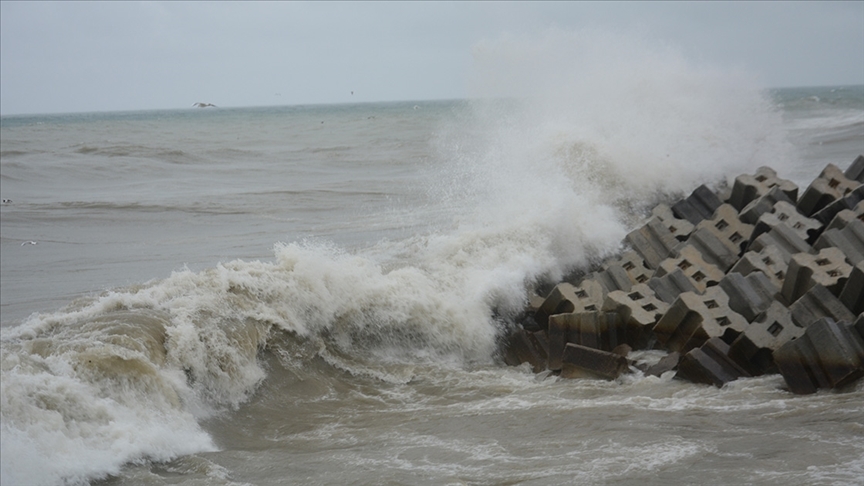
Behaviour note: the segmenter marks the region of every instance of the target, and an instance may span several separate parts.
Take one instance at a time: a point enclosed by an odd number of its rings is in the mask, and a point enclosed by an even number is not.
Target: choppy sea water
[[[707,82],[703,72],[659,70],[647,78],[625,80],[596,92],[528,98],[251,108],[229,108],[3,117],[0,121],[0,168],[2,259],[2,399],[0,405],[2,484],[255,484],[863,484],[864,472],[864,385],[805,397],[789,394],[779,375],[739,380],[721,389],[635,374],[614,381],[564,380],[502,365],[495,353],[499,330],[525,304],[528,290],[616,253],[626,232],[640,222],[652,204],[684,195],[700,184],[730,183],[736,175],[767,164],[802,188],[830,162],[844,169],[864,148],[864,86],[759,91],[733,81]],[[657,352],[636,352],[637,360],[657,361]]]

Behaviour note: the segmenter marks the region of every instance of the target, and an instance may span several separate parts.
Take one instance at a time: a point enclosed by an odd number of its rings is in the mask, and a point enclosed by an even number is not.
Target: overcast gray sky
[[[766,87],[864,84],[864,2],[501,2],[260,2],[1,2],[0,7],[0,114],[10,114],[182,108],[200,100],[223,106],[247,106],[463,98],[472,95],[469,85],[478,43],[508,36],[537,36],[551,27],[566,32],[592,28],[613,32],[638,32],[644,38],[678,48],[688,61],[748,71]]]

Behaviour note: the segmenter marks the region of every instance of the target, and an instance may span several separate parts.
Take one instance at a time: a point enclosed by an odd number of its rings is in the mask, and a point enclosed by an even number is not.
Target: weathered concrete
[[[657,297],[662,301],[668,304],[673,303],[681,293],[686,292],[701,293],[694,284],[692,280],[679,268],[675,268],[674,271],[660,277],[654,277],[649,280],[647,285],[652,289]]]
[[[791,228],[785,224],[781,223],[771,227],[770,231],[760,234],[749,243],[748,251],[754,251],[759,252],[763,249],[769,246],[773,246],[777,248],[783,256],[784,263],[788,264],[792,255],[799,253],[807,253],[812,252],[811,246],[804,240]],[[769,226],[771,222],[766,222]]]
[[[598,283],[591,280],[585,280],[577,287],[569,283],[564,282],[557,285],[545,300],[535,314],[535,319],[542,329],[546,329],[549,316],[558,314],[598,310],[602,305],[605,295],[603,287]]]
[[[823,317],[829,317],[838,321],[850,321],[854,319],[854,314],[834,295],[827,289],[821,285],[816,284],[809,290],[805,294],[789,307],[793,322],[797,325],[805,328]]]
[[[704,227],[694,231],[686,242],[680,243],[671,256],[674,257],[680,256],[685,247],[691,247],[702,256],[703,261],[715,266],[720,270],[725,272],[738,261],[740,250],[730,246],[727,241],[717,235],[716,232]]]
[[[766,194],[751,202],[740,211],[739,218],[742,222],[749,224],[755,224],[762,215],[771,212],[777,202],[783,202],[794,205],[796,201],[788,197],[779,187],[775,187]]]
[[[694,225],[687,220],[676,218],[670,207],[664,204],[660,204],[652,209],[652,214],[660,219],[662,223],[677,240],[684,241],[687,239],[694,229]]]
[[[800,394],[812,393],[821,388],[837,388],[851,384],[864,374],[861,357],[864,353],[864,343],[859,335],[846,323],[839,323],[829,318],[823,318],[809,326],[801,338],[786,343],[774,352],[774,361],[791,391]]]
[[[806,216],[810,217],[836,200],[842,198],[857,188],[861,183],[855,180],[848,179],[840,169],[834,164],[828,164],[819,175],[804,192],[799,200],[797,205],[800,212]],[[829,221],[822,221],[826,223]]]
[[[720,282],[720,286],[729,298],[729,307],[736,312],[744,316],[748,322],[752,322],[773,303],[779,290],[767,275],[761,272],[753,272],[746,276],[736,273],[729,273]]]
[[[621,320],[618,314],[614,312],[587,311],[583,312],[553,315],[549,317],[547,334],[549,341],[549,348],[547,364],[548,368],[552,370],[560,369],[564,348],[567,343],[573,343],[601,350],[610,351],[620,344],[628,342],[627,327],[625,322]]]
[[[722,202],[711,190],[704,185],[701,185],[686,198],[679,201],[672,206],[672,212],[677,218],[684,219],[695,225],[705,219],[710,219]]]
[[[626,270],[620,265],[613,264],[600,271],[591,274],[586,278],[598,282],[604,289],[606,293],[619,290],[629,291],[633,284]]]
[[[851,266],[846,262],[842,251],[836,247],[823,248],[818,254],[801,253],[794,255],[790,261],[785,280],[781,290],[781,294],[787,304],[793,303],[816,283],[825,287],[835,295],[839,295],[842,288],[851,273]]]
[[[655,277],[662,277],[676,270],[681,270],[684,274],[691,282],[698,292],[704,292],[708,285],[716,285],[724,276],[723,270],[712,264],[705,261],[702,254],[693,246],[688,244],[678,251],[678,256],[674,258],[667,258],[661,263],[655,273]]]
[[[754,175],[744,174],[736,177],[728,202],[738,211],[740,211],[754,200],[776,188],[792,201],[797,201],[798,186],[791,181],[779,178],[774,170],[769,167],[764,166],[757,169]]]
[[[696,230],[706,229],[715,235],[723,243],[729,248],[734,255],[734,260],[741,254],[742,254],[750,239],[753,229],[753,225],[744,223],[739,219],[738,214],[734,207],[728,204],[724,204],[718,207],[711,219],[705,219],[697,225]],[[732,262],[728,264],[727,268],[734,264],[733,260]],[[693,240],[692,235],[690,240]]]
[[[561,377],[566,378],[600,378],[613,380],[630,371],[626,358],[617,354],[571,343],[567,343],[562,360]]]
[[[752,376],[728,356],[729,345],[719,338],[715,337],[708,340],[699,348],[693,349],[684,355],[679,364],[676,378],[684,379],[696,383],[701,383],[720,387],[741,377],[747,377]]]
[[[823,224],[815,219],[805,217],[799,213],[794,205],[790,203],[781,201],[775,204],[771,212],[767,213],[761,215],[754,228],[750,239],[752,240],[760,235],[769,231],[781,223],[786,225],[790,228],[804,241],[810,241],[810,238],[816,235],[821,231]]]
[[[710,287],[703,296],[690,292],[682,293],[653,328],[659,342],[669,350],[685,353],[692,349],[700,346],[710,337],[721,337],[727,342],[732,343],[749,325],[744,317],[730,309],[728,305],[728,297],[720,287]]]
[[[825,231],[813,245],[813,249],[820,250],[831,247],[839,248],[843,253],[847,262],[852,265],[856,265],[864,260],[864,221],[854,219],[841,229],[833,229]]]
[[[601,309],[606,312],[614,312],[618,314],[621,320],[627,328],[626,337],[626,343],[636,349],[644,349],[651,346],[654,337],[651,331],[656,323],[668,309],[668,304],[657,298],[651,288],[645,284],[640,284],[632,287],[629,292],[615,291],[608,293]]]
[[[788,265],[784,259],[784,256],[776,246],[765,246],[760,252],[751,251],[744,254],[734,266],[730,269],[729,273],[738,273],[745,276],[749,275],[754,272],[761,272],[765,274],[778,289],[782,287]]]
[[[523,363],[529,363],[535,373],[539,372],[546,368],[546,364],[547,358],[546,353],[537,336],[523,329],[517,329],[510,334],[503,349],[503,359],[505,363],[511,366],[517,366]]]
[[[842,229],[852,221],[857,219],[864,222],[864,201],[857,203],[854,209],[848,209],[840,211],[831,221],[824,231],[826,231],[833,229]]]
[[[860,183],[864,183],[864,155],[859,155],[852,163],[847,169],[844,174],[847,179],[854,180]]]
[[[860,261],[851,271],[850,276],[840,294],[839,299],[853,314],[859,314],[864,313],[864,261]]]
[[[647,266],[652,269],[656,269],[660,262],[668,256],[676,245],[678,241],[663,224],[660,219],[656,217],[652,217],[647,223],[640,228],[631,232],[626,236],[625,240],[644,261]]]
[[[768,309],[757,317],[730,346],[729,356],[752,375],[757,376],[774,370],[773,352],[787,342],[798,338],[804,334],[804,328],[798,326],[793,323],[790,311],[777,301],[773,301]]]
[[[628,251],[623,254],[620,259],[607,261],[604,267],[605,268],[615,265],[621,266],[626,272],[628,277],[633,285],[647,282],[653,274],[653,269],[649,269],[640,255],[634,251]]]

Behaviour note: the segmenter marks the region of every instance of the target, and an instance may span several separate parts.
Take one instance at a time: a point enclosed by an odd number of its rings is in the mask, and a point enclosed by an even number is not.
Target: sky
[[[540,38],[546,33],[598,31],[637,36],[648,43],[674,49],[690,62],[746,72],[765,87],[823,86],[864,84],[864,2],[412,2],[38,2],[0,1],[0,111],[1,115],[185,108],[198,101],[224,106],[255,106],[465,98],[479,95],[470,84],[484,46],[495,41]]]

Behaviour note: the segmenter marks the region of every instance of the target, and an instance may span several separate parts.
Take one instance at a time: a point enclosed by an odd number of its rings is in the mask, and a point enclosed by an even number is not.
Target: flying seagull
[[[21,246],[30,245],[36,245],[39,243],[35,241],[26,241],[22,243]]]
[[[212,107],[216,107],[216,105],[210,103],[198,102],[197,102],[192,105],[192,106],[201,108]]]

